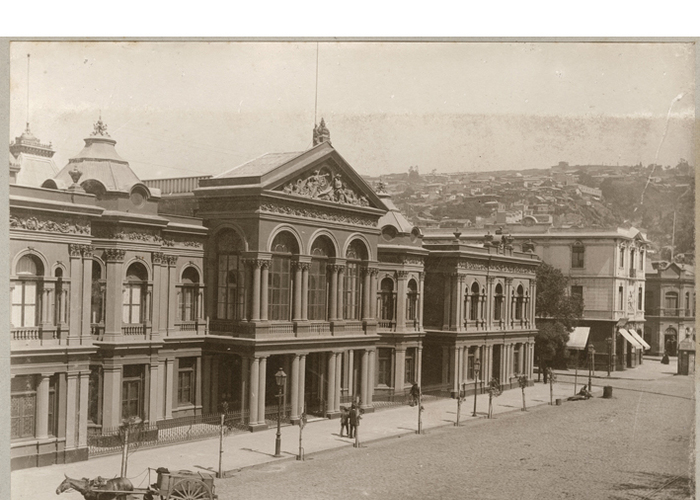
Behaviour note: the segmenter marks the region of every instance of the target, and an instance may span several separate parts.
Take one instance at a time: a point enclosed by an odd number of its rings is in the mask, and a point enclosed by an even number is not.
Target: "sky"
[[[100,114],[120,152],[141,179],[217,174],[268,152],[303,151],[311,146],[313,124],[324,117],[334,147],[361,175],[406,172],[410,166],[418,166],[420,172],[514,170],[549,167],[565,160],[571,164],[676,164],[681,157],[693,162],[695,50],[691,43],[579,42],[385,42],[318,42],[314,41],[220,42],[11,42],[10,140],[22,133],[28,120],[35,136],[53,145],[59,169],[81,150]]]

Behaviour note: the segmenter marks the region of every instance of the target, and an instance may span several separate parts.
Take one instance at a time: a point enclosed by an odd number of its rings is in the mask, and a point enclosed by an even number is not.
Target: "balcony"
[[[381,331],[385,332],[390,331],[396,331],[396,322],[393,320],[389,320],[381,319],[379,320],[378,321],[378,329],[381,333]]]
[[[26,341],[35,340],[42,340],[42,331],[40,327],[25,327],[21,328],[12,328],[12,340]]]
[[[311,322],[309,325],[309,333],[316,335],[323,335],[330,334],[330,322]]]
[[[134,324],[122,326],[122,334],[126,336],[139,336],[145,334],[145,329],[144,325],[140,324]]]

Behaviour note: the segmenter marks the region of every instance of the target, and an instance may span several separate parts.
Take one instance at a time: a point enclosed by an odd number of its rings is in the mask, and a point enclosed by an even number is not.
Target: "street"
[[[303,462],[293,461],[279,462],[240,471],[231,478],[217,481],[217,491],[220,499],[325,499],[343,496],[390,499],[422,498],[529,499],[555,498],[610,499],[650,498],[659,499],[693,498],[694,484],[690,483],[693,445],[692,431],[694,419],[693,378],[669,375],[658,380],[610,380],[614,390],[613,399],[596,398],[586,401],[566,402],[561,406],[546,405],[500,415],[495,419],[468,420],[464,426],[432,429],[424,436],[413,435],[373,442],[360,449],[344,448],[313,455]]]

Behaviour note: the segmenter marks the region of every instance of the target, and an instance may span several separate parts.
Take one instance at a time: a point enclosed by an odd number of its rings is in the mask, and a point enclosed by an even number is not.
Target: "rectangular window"
[[[574,268],[580,269],[584,267],[584,246],[581,244],[577,244],[572,247],[572,254],[571,267]]]
[[[391,386],[391,353],[392,353],[391,349],[379,348],[381,349],[377,349],[378,363],[377,378],[377,385]]]
[[[360,265],[356,262],[348,261],[344,277],[344,287],[345,299],[344,303],[345,313],[345,319],[361,319],[362,298],[361,293],[362,278]]]
[[[102,425],[102,367],[95,365],[90,366],[90,371],[88,389],[88,420],[91,424],[98,425]]]
[[[475,376],[475,347],[471,347],[468,349],[467,368],[467,376],[469,380],[474,380]]]
[[[620,249],[620,267],[623,268],[624,268],[625,264],[625,252],[626,254],[624,247]]]
[[[577,285],[573,285],[575,286],[571,286],[571,296],[574,297],[578,297],[583,298],[583,286]]]
[[[276,255],[272,257],[268,279],[269,319],[275,321],[287,321],[291,320],[290,313],[291,283],[290,267],[291,265],[291,258]]]
[[[178,361],[178,406],[187,406],[195,404],[195,376],[196,358],[180,358]]]
[[[57,420],[58,412],[57,408],[58,404],[58,375],[54,375],[50,378],[49,385],[49,393],[48,416],[48,436],[57,436]]]
[[[415,355],[414,357],[415,349],[413,348],[409,348],[406,350],[405,367],[405,372],[404,383],[408,383],[412,384],[417,381],[415,371]]]
[[[141,285],[126,285],[126,286],[123,292],[123,323],[128,324],[135,324],[141,322]]]
[[[11,439],[18,439],[35,437],[36,388],[36,382],[34,376],[17,376],[11,379]]]
[[[12,325],[15,327],[35,327],[38,323],[37,313],[38,309],[37,305],[38,289],[38,283],[33,281],[16,282],[12,292]]]
[[[618,310],[623,310],[624,308],[624,290],[622,286],[619,286],[618,291]]]
[[[309,292],[308,297],[308,318],[311,320],[328,320],[327,309],[327,298],[328,290],[326,273],[327,269],[327,263],[325,259],[312,259],[309,272],[308,287]]]
[[[516,344],[514,348],[513,355],[513,374],[517,375],[520,374],[521,369],[520,362],[520,352],[521,346],[520,344]]]
[[[180,321],[196,321],[197,301],[198,291],[196,286],[183,286],[181,290],[180,299]]]
[[[122,394],[122,418],[137,417],[143,418],[143,398],[145,365],[125,365],[123,369]]]
[[[642,309],[643,311],[643,291],[641,287],[638,290],[638,300],[637,309],[641,311]]]

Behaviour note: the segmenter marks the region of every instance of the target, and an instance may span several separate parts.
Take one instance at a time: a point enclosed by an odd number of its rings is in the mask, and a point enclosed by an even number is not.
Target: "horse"
[[[80,479],[73,479],[64,474],[65,478],[63,482],[57,487],[56,492],[57,495],[71,489],[75,490],[82,494],[85,500],[126,500],[132,497],[125,493],[110,493],[110,491],[133,491],[133,485],[129,479],[125,477],[119,477],[107,480],[96,485],[90,480],[86,478]]]

